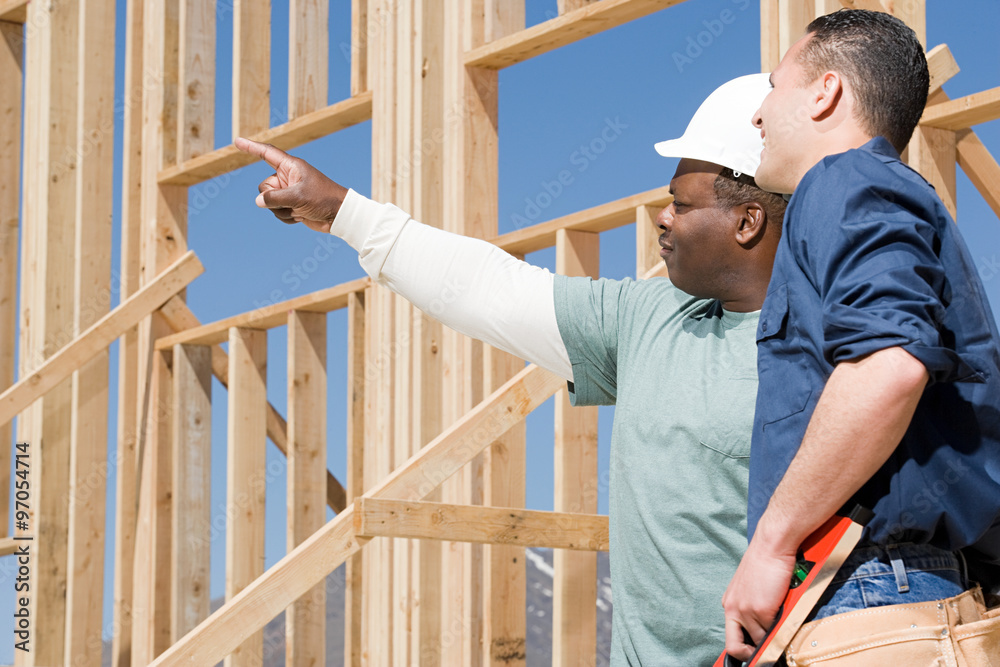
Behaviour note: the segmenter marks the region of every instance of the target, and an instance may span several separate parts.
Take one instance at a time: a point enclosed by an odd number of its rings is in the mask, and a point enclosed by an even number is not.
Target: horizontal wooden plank
[[[183,343],[205,345],[213,345],[227,340],[229,328],[234,327],[264,330],[286,325],[289,311],[298,310],[310,312],[328,312],[347,307],[349,294],[362,291],[370,285],[371,280],[367,277],[308,294],[181,332],[157,340],[156,349],[161,350],[171,349],[174,344]]]
[[[957,162],[973,184],[984,198],[995,214],[1000,218],[1000,165],[978,137],[972,130],[962,130],[956,133],[957,143]]]
[[[173,297],[162,307],[161,312],[170,327],[179,332],[200,327],[200,322],[184,301],[177,297]],[[267,435],[279,450],[287,456],[287,422],[270,402],[267,406],[266,425]],[[343,511],[347,504],[345,488],[328,469],[326,484],[326,504],[336,513]],[[212,373],[224,387],[228,388],[228,353],[220,346],[215,344],[212,348]]]
[[[961,70],[949,47],[945,44],[941,44],[928,51],[926,55],[930,77],[929,96],[934,94],[943,84],[952,78]]]
[[[245,639],[258,630],[360,549],[366,538],[358,538],[354,531],[355,506],[351,504],[341,513],[225,604],[197,627],[169,648],[150,664],[156,667],[214,664],[230,653]],[[434,490],[445,480],[565,385],[565,381],[535,365],[529,365],[427,445],[369,492],[366,497],[391,497],[418,500]]]
[[[19,540],[12,536],[0,538],[0,557],[15,554],[20,546],[25,546],[33,544],[31,540]]]
[[[600,515],[538,511],[514,508],[457,505],[437,502],[407,501],[361,497],[355,503],[355,533],[360,537],[390,537],[426,539],[589,551],[607,551],[609,540],[608,516]]]
[[[668,185],[658,188],[617,200],[496,237],[492,242],[511,254],[521,255],[554,246],[556,242],[556,232],[561,229],[594,232],[602,232],[635,222],[637,206],[664,207],[672,201]]]
[[[465,53],[465,62],[467,66],[491,69],[501,69],[605,31],[679,3],[684,0],[602,0],[493,41]]]
[[[316,111],[301,116],[281,125],[262,131],[248,138],[258,141],[272,144],[284,150],[289,150],[370,119],[372,104],[372,93],[368,91]],[[259,158],[238,150],[234,145],[229,145],[163,170],[157,175],[160,184],[193,185],[256,162]]]
[[[920,121],[921,124],[948,130],[958,130],[965,129],[977,124],[1000,118],[1000,86],[992,89],[930,106],[925,109]]]
[[[16,23],[25,23],[27,19],[27,12],[28,0],[0,0],[0,21],[4,21]]]
[[[0,394],[0,424],[6,423],[37,399],[68,377],[77,369],[163,304],[171,297],[180,291],[205,270],[193,251],[188,251],[148,284],[130,297],[54,354],[34,371]]]

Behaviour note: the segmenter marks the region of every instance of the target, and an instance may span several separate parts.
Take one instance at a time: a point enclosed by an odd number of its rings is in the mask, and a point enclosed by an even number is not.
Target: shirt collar
[[[858,149],[864,151],[898,160],[900,156],[891,143],[884,136],[876,136]]]

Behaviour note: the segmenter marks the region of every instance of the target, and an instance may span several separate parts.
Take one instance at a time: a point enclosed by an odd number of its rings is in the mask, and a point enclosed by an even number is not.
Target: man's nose
[[[755,112],[751,120],[753,126],[759,129],[762,127],[762,121],[760,109],[759,107]]]
[[[654,221],[657,228],[663,227],[669,230],[671,228],[673,217],[672,213],[673,203],[672,203],[662,209]]]

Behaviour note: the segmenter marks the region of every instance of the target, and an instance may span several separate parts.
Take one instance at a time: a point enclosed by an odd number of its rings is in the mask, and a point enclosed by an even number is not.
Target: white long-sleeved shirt
[[[340,237],[358,252],[360,265],[375,282],[402,296],[424,312],[457,331],[537,364],[568,380],[572,380],[572,367],[557,325],[553,294],[553,275],[547,270],[519,260],[488,242],[451,233],[419,223],[392,204],[380,204],[350,190],[329,232]]]

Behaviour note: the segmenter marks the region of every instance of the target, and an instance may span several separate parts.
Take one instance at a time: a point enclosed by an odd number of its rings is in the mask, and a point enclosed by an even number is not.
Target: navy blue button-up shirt
[[[821,392],[835,365],[890,347],[901,347],[925,364],[931,378],[910,425],[892,456],[854,497],[876,513],[864,538],[878,545],[911,540],[953,550],[973,545],[992,558],[1000,557],[1000,337],[976,268],[954,223],[930,184],[902,162],[889,142],[879,136],[858,149],[825,158],[804,176],[789,204],[774,269],[758,327],[758,366],[760,379],[750,460],[749,530],[751,535],[773,492],[797,452]]]

